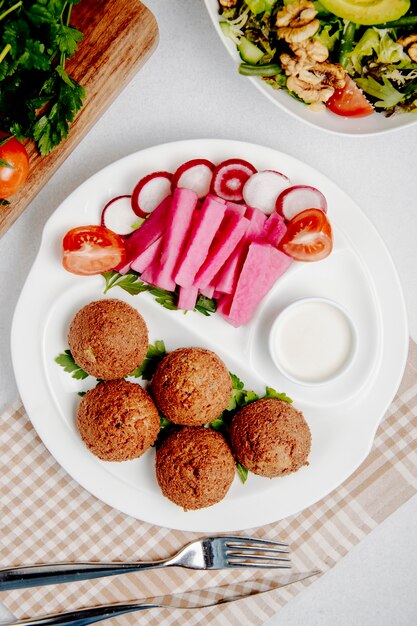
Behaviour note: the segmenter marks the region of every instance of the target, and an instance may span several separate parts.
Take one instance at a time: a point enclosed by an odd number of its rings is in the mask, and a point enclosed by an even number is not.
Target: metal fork
[[[291,567],[289,559],[284,556],[289,554],[287,544],[279,542],[236,536],[219,536],[204,538],[186,545],[175,556],[162,560],[150,562],[112,563],[83,562],[75,563],[60,563],[9,568],[0,570],[0,591],[25,588],[90,579],[158,568],[177,566],[187,568],[201,570],[213,570],[244,567],[284,569]]]

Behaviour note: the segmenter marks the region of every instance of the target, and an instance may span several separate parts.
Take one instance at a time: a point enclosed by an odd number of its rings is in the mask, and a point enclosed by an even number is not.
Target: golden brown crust
[[[235,463],[230,448],[221,434],[208,428],[195,428],[185,427],[171,433],[158,449],[156,455],[156,477],[164,496],[185,510],[192,510],[207,507],[215,504],[224,498],[233,481],[235,473]]]
[[[230,375],[225,365],[215,353],[201,348],[180,348],[170,353],[159,363],[152,380],[152,394],[156,404],[162,413],[170,420],[176,424],[182,425],[197,426],[208,423],[217,418],[227,407],[231,397],[232,387]]]
[[[232,449],[238,461],[250,471],[256,474],[272,478],[294,472],[307,463],[307,459],[311,449],[311,436],[309,428],[302,414],[289,404],[278,399],[269,398],[259,400],[241,409],[233,418],[230,429],[230,434]]]
[[[86,393],[81,400],[77,413],[77,427],[84,442],[93,454],[103,460],[110,461],[123,461],[138,458],[155,442],[160,428],[160,423],[158,410],[149,396],[140,385],[123,380],[113,380],[102,383]]]
[[[146,324],[143,318],[133,307],[122,301],[115,299],[107,299],[92,302],[80,309],[71,322],[68,334],[68,344],[75,361],[81,368],[91,375],[104,380],[121,378],[130,374],[141,364],[146,355],[148,347],[148,334]]]

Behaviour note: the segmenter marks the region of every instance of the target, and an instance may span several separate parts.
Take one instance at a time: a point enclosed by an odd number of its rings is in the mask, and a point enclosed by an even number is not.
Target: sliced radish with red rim
[[[135,187],[132,196],[132,210],[140,217],[145,217],[155,209],[171,192],[171,186],[172,174],[165,171],[160,171],[149,174],[140,180]]]
[[[132,209],[130,195],[122,195],[114,198],[109,201],[104,208],[101,215],[101,225],[106,227],[119,235],[124,236],[131,234],[134,230],[134,225],[138,218],[137,214]]]
[[[290,220],[304,210],[311,208],[317,208],[325,212],[327,211],[327,202],[325,196],[317,189],[311,186],[299,185],[295,185],[284,190],[278,197],[276,203],[276,209],[286,220]]]
[[[229,159],[219,164],[214,170],[212,184],[211,188],[212,192],[225,200],[229,201],[238,202],[243,200],[242,190],[248,179],[257,171],[251,163],[241,159]]]
[[[191,189],[196,193],[199,199],[205,197],[209,192],[213,176],[214,164],[205,159],[193,159],[182,164],[176,171],[173,176],[171,185],[172,191],[176,188],[179,187]]]
[[[270,170],[266,170],[254,174],[249,178],[243,188],[243,196],[245,203],[252,207],[256,208],[268,215],[272,213],[275,209],[276,202],[278,197],[283,190],[290,186],[290,180],[282,173]]]

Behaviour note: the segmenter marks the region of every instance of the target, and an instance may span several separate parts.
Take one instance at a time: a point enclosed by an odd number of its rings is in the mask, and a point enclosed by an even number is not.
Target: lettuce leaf
[[[376,61],[383,64],[394,63],[406,60],[408,58],[401,45],[394,41],[390,36],[386,30],[372,28],[368,28],[363,35],[352,51],[350,58],[353,67],[356,73],[361,74],[363,66],[363,60],[368,57],[374,56]]]
[[[391,108],[397,105],[405,98],[405,94],[401,93],[396,89],[394,87],[386,77],[382,78],[383,84],[380,83],[370,76],[366,78],[361,78],[355,79],[355,82],[362,88],[364,92],[380,100],[375,102],[375,106],[387,109]]]

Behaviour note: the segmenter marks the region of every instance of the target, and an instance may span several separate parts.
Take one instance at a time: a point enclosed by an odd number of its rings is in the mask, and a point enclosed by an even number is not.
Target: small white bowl
[[[345,373],[352,363],[357,349],[357,335],[355,327],[349,314],[343,306],[332,300],[321,297],[310,297],[296,300],[280,312],[273,323],[269,338],[269,350],[273,361],[279,371],[288,379],[298,384],[310,386],[322,385],[331,382]],[[311,315],[316,307],[319,316],[314,319]],[[293,350],[291,355],[288,348]],[[320,307],[322,317],[320,321]],[[301,309],[305,309],[304,316]],[[320,376],[320,367],[322,372]]]
[[[277,106],[292,116],[312,126],[328,132],[345,135],[360,136],[365,136],[385,133],[417,123],[417,114],[412,112],[398,114],[387,117],[380,113],[358,118],[350,118],[334,114],[327,109],[320,111],[314,111],[308,106],[292,97],[284,90],[275,90],[258,77],[247,77],[257,89]],[[233,41],[223,35],[219,25],[218,0],[205,0],[206,7],[215,28],[224,45],[235,61],[235,70],[232,66],[229,71],[236,71],[241,59]],[[219,72],[228,70],[220,67]]]

